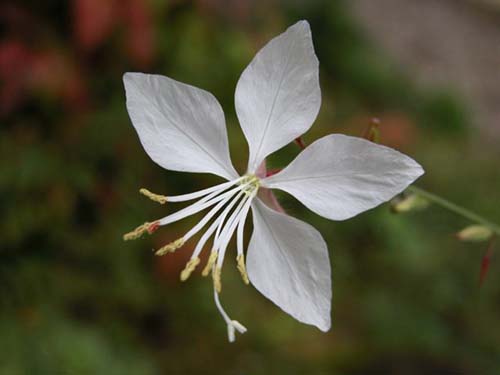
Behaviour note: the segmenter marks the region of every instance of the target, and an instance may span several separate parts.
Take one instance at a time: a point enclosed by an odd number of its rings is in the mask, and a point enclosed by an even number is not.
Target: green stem
[[[472,221],[483,225],[491,230],[498,235],[500,235],[500,227],[496,224],[491,222],[475,213],[455,204],[432,193],[426,191],[422,189],[415,186],[410,186],[406,189],[428,200],[429,201],[438,205]]]

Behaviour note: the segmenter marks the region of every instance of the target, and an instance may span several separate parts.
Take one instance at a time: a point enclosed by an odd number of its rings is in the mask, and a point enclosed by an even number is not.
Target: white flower
[[[330,329],[331,273],[327,247],[320,233],[308,224],[269,207],[257,196],[259,190],[278,189],[288,192],[317,214],[332,220],[345,220],[385,202],[402,191],[424,172],[421,166],[410,158],[394,150],[362,139],[336,134],[323,137],[306,148],[283,170],[269,177],[255,173],[267,156],[291,142],[309,129],[318,114],[321,98],[318,76],[318,61],[314,52],[309,25],[306,21],[300,21],[264,46],[241,75],[235,93],[236,112],[249,146],[249,159],[247,172],[241,177],[231,164],[223,111],[214,96],[208,92],[159,75],[128,73],[124,75],[128,112],[144,148],[153,161],[166,169],[178,171],[211,173],[223,177],[228,182],[193,193],[177,196],[163,197],[142,189],[142,193],[161,203],[200,199],[186,208],[151,223],[146,223],[127,235],[124,239],[131,239],[206,209],[212,208],[194,227],[178,240],[158,250],[157,255],[175,251],[212,221],[201,237],[181,277],[184,281],[200,262],[200,254],[210,237],[214,237],[208,262],[203,271],[203,276],[212,273],[216,305],[227,323],[229,339],[233,342],[235,330],[244,333],[246,328],[228,316],[221,306],[218,296],[221,290],[221,270],[229,241],[236,231],[237,243],[237,264],[245,283],[249,281],[263,294],[286,312],[301,322],[314,325],[324,332]],[[253,214],[253,231],[244,261],[243,228],[250,209]]]

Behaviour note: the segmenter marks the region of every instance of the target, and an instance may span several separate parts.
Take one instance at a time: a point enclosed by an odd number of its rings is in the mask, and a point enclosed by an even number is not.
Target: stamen
[[[159,221],[156,221],[151,223],[147,222],[139,226],[132,231],[127,233],[123,235],[123,240],[125,241],[134,240],[140,238],[146,231],[150,234],[157,230],[160,225]]]
[[[166,196],[160,195],[153,193],[148,190],[144,188],[140,188],[139,192],[153,201],[157,202],[161,204],[165,204],[167,201],[168,200]]]
[[[214,288],[218,294],[219,293],[221,292],[221,267],[217,266],[214,266],[213,268],[212,275],[214,287]]]
[[[192,228],[182,237],[158,249],[155,254],[159,256],[173,252],[184,245],[186,241],[197,233],[217,214],[218,216],[204,233],[196,246],[190,259],[180,274],[181,281],[186,281],[200,263],[200,254],[206,242],[216,231],[210,255],[205,266],[202,271],[202,275],[206,276],[212,271],[214,294],[217,307],[227,324],[229,342],[235,340],[235,332],[245,333],[246,329],[242,324],[235,320],[230,319],[221,306],[218,295],[222,290],[221,277],[222,266],[226,250],[235,231],[238,230],[237,239],[238,252],[237,257],[237,267],[244,282],[248,285],[249,281],[245,265],[245,258],[243,252],[243,236],[244,226],[251,203],[259,188],[260,182],[255,175],[247,175],[234,180],[206,189],[197,192],[171,197],[155,194],[146,189],[141,189],[140,193],[161,204],[168,202],[181,202],[201,197],[200,200],[178,211],[152,223],[145,223],[123,237],[127,240],[138,238],[146,232],[151,233],[158,229],[159,225],[166,225],[192,215],[210,207],[210,211]]]
[[[249,283],[248,275],[247,274],[245,265],[244,254],[238,254],[237,258],[237,269],[238,269],[240,273],[244,283],[248,285]]]
[[[232,198],[230,196],[218,203],[217,206],[212,209],[209,213],[205,215],[202,220],[195,225],[185,236],[186,240],[190,238],[194,235],[205,226],[208,221],[219,211],[222,206],[228,202]],[[227,215],[230,209],[241,196],[243,192],[240,192],[226,208],[223,212],[221,216]]]
[[[248,275],[246,271],[245,260],[243,250],[243,242],[244,228],[248,210],[241,217],[238,224],[237,233],[237,267],[245,284],[249,284]]]
[[[147,229],[148,234],[153,234],[160,226],[160,225],[159,221],[156,221],[149,225],[149,227]]]
[[[238,205],[229,218],[225,223],[222,220],[219,224],[218,230],[214,244],[214,249],[219,249],[224,242],[229,232],[232,232],[228,229],[232,227],[235,220],[241,212],[242,208],[249,199],[246,195],[246,197],[240,201]],[[218,232],[224,223],[225,224],[221,233]],[[244,190],[242,193],[247,194]],[[226,217],[229,212],[229,210],[226,214]],[[225,217],[222,219],[225,220]]]
[[[151,234],[155,231],[162,225],[177,221],[187,216],[189,216],[225,198],[227,196],[222,195],[206,203],[204,203],[212,197],[210,196],[204,197],[205,201],[201,200],[198,202],[186,208],[164,218],[160,220],[157,220],[151,223],[147,222],[139,226],[132,231],[123,235],[123,239],[126,241],[137,239],[141,237],[146,231]],[[196,206],[202,205],[204,206],[200,208]],[[239,188],[235,188],[234,191],[241,189]]]
[[[217,251],[217,247],[216,245],[218,244],[221,233],[227,214],[226,212],[226,215],[223,216],[219,222],[215,233],[213,247],[215,251]]]
[[[224,229],[219,242],[217,250],[218,250],[219,254],[217,261],[217,266],[221,269],[224,260],[224,256],[229,242],[235,231],[237,226],[242,219],[247,216],[248,211],[253,197],[250,196],[241,202],[245,204],[241,208],[242,204],[237,208],[228,221]]]
[[[213,250],[212,250],[205,267],[202,272],[202,276],[207,277],[210,272],[213,266],[214,265],[218,255],[217,251]]]
[[[182,237],[162,247],[155,252],[155,255],[160,256],[164,255],[168,253],[172,253],[184,245],[185,241],[184,237]]]
[[[182,246],[188,240],[200,230],[221,208],[231,197],[228,198],[220,202],[196,225],[181,238],[169,244],[168,244],[156,251],[155,255],[161,256],[174,251]],[[206,237],[200,247],[200,242],[204,239],[205,235],[204,235],[195,249],[193,253],[193,259],[198,257],[198,256],[201,251],[201,249],[206,241]],[[225,211],[227,213],[236,202],[243,193],[239,193],[225,209],[221,216],[223,216]]]
[[[168,202],[180,202],[192,200],[206,195],[213,192],[217,192],[217,193],[221,192],[227,188],[234,185],[238,183],[246,177],[242,176],[237,179],[230,181],[217,185],[195,192],[181,195],[173,196],[167,196]]]
[[[214,249],[213,251],[217,252],[217,264],[212,267],[212,274],[214,286],[215,290],[219,293],[221,292],[221,271],[225,253],[230,239],[235,229],[238,222],[237,218],[242,214],[246,207],[249,207],[249,203],[252,199],[246,198],[241,201],[228,220],[225,227],[222,231],[220,238],[216,238],[214,241]]]
[[[197,244],[193,253],[193,257],[199,256],[205,244],[208,239],[213,233],[215,229],[220,227],[233,206],[241,197],[242,193],[237,194],[232,200],[226,207],[219,217],[215,220],[205,232],[202,236]],[[217,241],[217,234],[214,240],[213,251],[217,251],[215,245]]]
[[[220,195],[216,196],[219,192],[217,191],[208,195],[191,205],[161,219],[160,222],[161,225],[166,225],[177,221],[201,211],[212,205],[221,201],[233,195],[238,191],[245,187],[242,185],[234,188]]]
[[[215,290],[219,293],[221,292],[221,271],[225,253],[229,242],[237,226],[240,222],[247,214],[252,200],[255,195],[254,192],[249,195],[245,194],[246,196],[238,205],[228,220],[219,238],[215,237],[212,254],[214,251],[218,256],[212,261],[217,261],[217,265],[211,265],[212,269],[212,276]],[[222,222],[229,211],[231,207],[227,206],[223,215],[215,222],[214,222],[209,230],[213,230],[214,225],[219,225],[220,228]],[[237,197],[230,203],[233,204],[239,198]],[[204,270],[207,270],[208,263]]]
[[[245,259],[243,253],[243,231],[245,222],[251,203],[259,188],[260,182],[255,175],[245,175],[234,180],[192,193],[175,196],[165,196],[153,193],[144,188],[140,189],[140,193],[152,200],[161,204],[168,202],[180,202],[201,198],[200,200],[178,211],[152,223],[147,222],[123,236],[124,240],[129,240],[141,237],[145,232],[152,233],[162,225],[166,225],[197,213],[209,207],[214,206],[199,222],[182,237],[158,249],[155,254],[159,256],[175,251],[184,245],[187,240],[198,232],[221,210],[221,214],[213,222],[201,237],[184,269],[180,274],[181,281],[186,281],[200,263],[200,254],[207,240],[216,231],[211,253],[201,275],[206,276],[212,271],[215,304],[227,324],[229,342],[235,341],[235,332],[246,333],[246,328],[236,320],[231,320],[222,307],[219,300],[219,293],[221,293],[221,273],[224,256],[230,241],[236,229],[238,228],[238,245],[237,266],[243,280],[247,285],[249,281],[245,266]]]
[[[197,257],[189,260],[185,268],[181,273],[180,277],[181,281],[186,281],[199,263],[200,263],[200,259]]]

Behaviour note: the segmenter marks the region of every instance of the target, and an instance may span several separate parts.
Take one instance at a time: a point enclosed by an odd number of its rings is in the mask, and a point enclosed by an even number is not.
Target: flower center
[[[244,187],[243,188],[242,191],[248,196],[255,196],[257,193],[260,186],[260,179],[256,176],[252,174],[249,174],[249,175],[242,176],[244,177],[237,183]]]

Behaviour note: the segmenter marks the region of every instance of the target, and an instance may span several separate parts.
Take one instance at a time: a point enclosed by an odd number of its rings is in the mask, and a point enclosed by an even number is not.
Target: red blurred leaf
[[[14,39],[7,39],[0,44],[0,79],[6,79],[11,78],[22,79],[24,73],[31,62],[32,58],[32,54],[24,44]],[[13,77],[15,75],[18,77]]]
[[[151,11],[148,5],[148,2],[140,0],[128,0],[127,10],[125,15],[126,35],[127,38],[126,43],[129,55],[135,64],[143,68],[150,65],[154,56],[154,24],[153,26]]]
[[[157,277],[167,282],[172,285],[178,285],[181,283],[180,278],[180,274],[187,264],[194,249],[192,244],[186,244],[185,246],[173,253],[162,256],[158,256],[152,255],[152,257]],[[158,233],[153,240],[155,244],[155,250],[166,244],[172,241],[172,238]],[[205,264],[207,256],[207,250],[205,249],[200,256],[201,260],[201,264]],[[199,266],[195,272],[197,275],[204,266]]]
[[[219,14],[229,18],[233,22],[235,21],[240,23],[245,22],[248,20],[251,14],[251,9],[254,4],[251,0],[197,0],[196,2],[200,9],[204,13],[209,12]]]
[[[42,91],[57,98],[61,98],[69,108],[80,110],[85,108],[88,103],[87,87],[76,65],[61,52],[56,50],[47,50],[35,55],[33,59],[30,71],[30,88]]]
[[[73,0],[73,16],[74,30],[77,44],[86,51],[91,50],[99,46],[110,33],[115,25],[117,19],[116,14],[117,8],[117,4],[115,0]]]
[[[88,95],[87,86],[81,74],[78,70],[74,69],[68,76],[63,91],[65,102],[69,108],[80,111],[87,109],[89,103],[89,99]]]
[[[68,73],[69,68],[63,56],[56,51],[50,51],[46,50],[34,55],[34,56],[30,71],[30,83],[33,88],[42,90],[52,95],[56,95],[60,92]]]
[[[490,267],[491,258],[493,251],[494,243],[494,239],[493,237],[490,241],[486,252],[482,259],[481,263],[480,272],[479,283],[480,287],[482,286],[484,282]]]
[[[13,39],[0,42],[0,115],[4,115],[12,111],[23,99],[24,93],[27,83],[27,77],[33,58],[33,54],[19,41]]]

